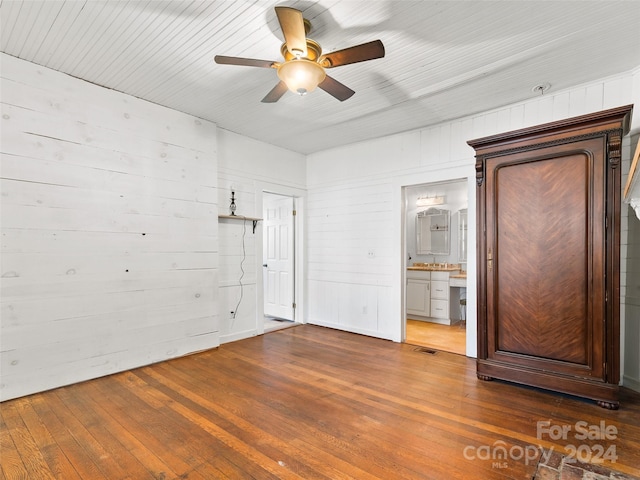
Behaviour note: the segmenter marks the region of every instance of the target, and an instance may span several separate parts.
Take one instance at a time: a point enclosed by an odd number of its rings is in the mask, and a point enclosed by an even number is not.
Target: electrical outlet
[[[369,259],[370,258],[374,258],[375,256],[375,251],[373,250],[369,250],[367,255]]]

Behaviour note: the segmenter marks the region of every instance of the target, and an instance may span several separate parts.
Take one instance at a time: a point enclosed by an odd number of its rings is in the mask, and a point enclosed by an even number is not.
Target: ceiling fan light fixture
[[[316,62],[301,58],[287,61],[279,66],[277,72],[278,77],[286,84],[289,90],[301,96],[311,92],[325,79],[326,75],[324,68]]]
[[[325,68],[332,68],[384,57],[386,52],[380,39],[339,50],[335,50],[322,56],[322,47],[315,41],[307,37],[311,27],[310,22],[303,17],[302,11],[287,6],[276,6],[275,11],[285,40],[280,49],[284,62],[218,55],[214,57],[215,63],[276,69],[280,80],[261,101],[265,103],[275,103],[289,90],[301,96],[311,92],[318,87],[336,99],[342,102],[354,96],[356,92],[325,73]]]

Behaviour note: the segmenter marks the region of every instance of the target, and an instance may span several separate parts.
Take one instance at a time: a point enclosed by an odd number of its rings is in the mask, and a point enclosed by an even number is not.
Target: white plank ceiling
[[[1,51],[100,85],[215,122],[220,127],[301,153],[306,153],[435,124],[538,96],[531,88],[541,83],[551,83],[551,92],[640,67],[640,1],[532,1],[524,0],[490,1],[326,0],[317,1],[235,0],[196,1],[114,0],[21,1],[2,0],[0,4]],[[341,103],[320,89],[302,98],[289,92],[276,104],[265,104],[260,101],[277,82],[276,70],[214,64],[213,57],[218,54],[281,61],[280,48],[283,39],[273,7],[285,5],[300,9],[313,25],[309,36],[321,44],[325,53],[380,38],[386,47],[386,58],[335,68],[328,73],[357,92],[353,97]]]

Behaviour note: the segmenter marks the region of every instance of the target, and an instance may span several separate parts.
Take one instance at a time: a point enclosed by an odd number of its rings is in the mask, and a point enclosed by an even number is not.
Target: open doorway
[[[423,347],[466,355],[466,283],[468,238],[467,233],[468,181],[464,179],[408,186],[404,189],[406,206],[405,230],[406,274],[405,297],[405,342]]]
[[[263,198],[263,249],[264,327],[264,333],[293,325],[296,321],[295,260],[295,201],[294,197],[269,193],[264,193]]]

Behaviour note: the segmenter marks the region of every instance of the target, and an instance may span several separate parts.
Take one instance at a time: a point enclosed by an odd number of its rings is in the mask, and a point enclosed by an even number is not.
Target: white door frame
[[[264,182],[256,182],[255,189],[256,212],[263,212],[263,194],[266,193],[293,197],[296,214],[294,218],[294,271],[295,277],[294,286],[296,307],[294,311],[294,322],[299,323],[306,323],[306,309],[305,305],[306,291],[304,255],[305,236],[304,225],[306,190],[299,188]],[[256,277],[256,335],[264,333],[264,282],[262,272],[264,263],[262,249],[264,239],[263,234],[262,222],[258,222],[259,226],[256,230],[256,272],[261,272]]]
[[[394,179],[394,201],[393,210],[399,213],[395,227],[397,251],[396,285],[395,310],[400,313],[393,340],[401,342],[406,341],[406,266],[408,253],[406,246],[406,214],[407,208],[405,187],[423,184],[436,183],[467,179],[468,209],[467,303],[466,316],[466,356],[474,358],[477,356],[477,318],[476,295],[477,290],[476,279],[476,179],[474,166],[461,166],[459,167],[401,176]]]

